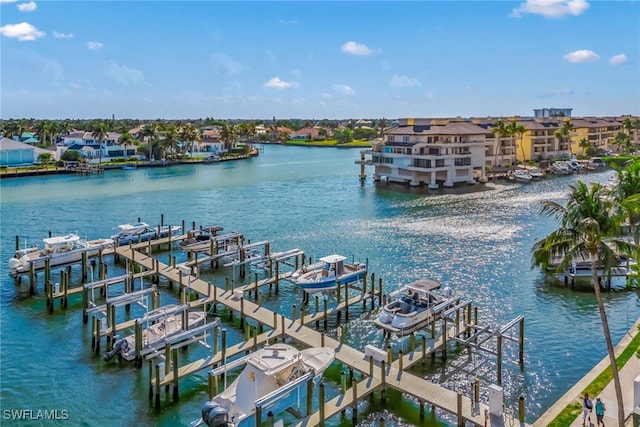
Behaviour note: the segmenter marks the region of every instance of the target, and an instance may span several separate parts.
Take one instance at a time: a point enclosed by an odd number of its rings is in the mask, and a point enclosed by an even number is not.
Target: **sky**
[[[182,119],[212,117],[218,119],[356,119],[360,118],[530,116],[537,107],[573,108],[573,116],[640,115],[640,5],[639,1],[547,0],[503,1],[290,1],[22,1],[0,0],[0,118],[54,119],[134,118],[139,119]]]

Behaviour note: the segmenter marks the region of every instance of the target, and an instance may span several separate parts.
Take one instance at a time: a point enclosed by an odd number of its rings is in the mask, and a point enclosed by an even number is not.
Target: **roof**
[[[29,149],[33,150],[36,148],[31,145],[11,139],[4,137],[0,140],[0,150],[6,151],[11,150],[24,150]]]

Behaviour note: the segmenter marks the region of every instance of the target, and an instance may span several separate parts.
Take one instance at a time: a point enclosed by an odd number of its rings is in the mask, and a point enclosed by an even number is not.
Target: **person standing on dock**
[[[604,414],[606,409],[603,401],[598,397],[596,400],[595,409],[596,416],[597,420],[597,426],[599,427],[602,423],[602,427],[604,427],[604,420],[603,422]]]
[[[590,417],[590,412],[591,412],[593,408],[593,404],[589,397],[588,393],[585,393],[583,400],[583,421],[582,426],[585,427],[585,422],[588,418],[589,424],[591,424]]]

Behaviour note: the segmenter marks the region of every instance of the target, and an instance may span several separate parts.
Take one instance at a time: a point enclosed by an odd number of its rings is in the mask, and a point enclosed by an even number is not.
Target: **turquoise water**
[[[54,234],[74,232],[92,238],[111,236],[116,225],[140,219],[157,226],[163,213],[165,224],[221,225],[227,231],[237,230],[253,241],[271,240],[273,252],[299,248],[314,259],[333,252],[369,262],[370,270],[383,280],[386,293],[416,278],[431,277],[470,297],[479,308],[481,324],[499,325],[521,314],[525,316],[525,370],[522,374],[514,361],[503,364],[506,402],[513,406],[521,394],[525,397],[528,421],[533,421],[607,354],[594,295],[568,289],[530,268],[530,247],[553,228],[553,221],[538,214],[542,199],[562,200],[567,184],[576,178],[560,177],[526,185],[493,183],[457,189],[448,194],[407,189],[396,186],[359,181],[358,150],[267,146],[259,157],[245,161],[165,168],[110,171],[99,177],[56,176],[2,180],[1,185],[0,356],[1,410],[67,410],[70,425],[184,425],[198,416],[206,395],[206,371],[181,382],[179,404],[163,397],[162,409],[158,414],[149,406],[147,370],[107,363],[91,353],[90,326],[82,325],[81,300],[71,298],[69,309],[47,314],[41,288],[37,297],[29,297],[27,279],[18,287],[8,275],[5,261],[14,253],[15,235],[37,244],[50,231]],[[484,385],[495,381],[495,362],[491,356],[475,355],[470,361],[465,353],[455,361],[429,363],[414,372],[469,394],[474,376],[479,375]],[[640,315],[637,292],[611,292],[604,295],[614,342],[618,341]],[[349,344],[361,349],[367,344],[386,345],[370,321],[376,315],[355,307],[345,328]],[[300,291],[285,283],[279,295],[265,295],[265,305],[290,317],[291,305],[301,303]],[[405,415],[411,403],[387,414],[387,425],[404,425],[414,422],[413,414]],[[375,424],[382,411],[363,402],[360,410],[370,410],[360,424]],[[228,270],[204,276],[220,285],[232,271]],[[582,176],[586,180],[607,181],[610,171]],[[163,305],[177,300],[175,294],[163,287]],[[240,341],[241,333],[230,326],[228,343]],[[194,359],[202,356],[203,350],[193,347],[183,357]],[[408,343],[395,339],[390,343],[397,349]],[[110,266],[110,275],[116,275],[122,267]],[[337,384],[327,388],[335,394]],[[3,419],[2,424],[19,424]]]

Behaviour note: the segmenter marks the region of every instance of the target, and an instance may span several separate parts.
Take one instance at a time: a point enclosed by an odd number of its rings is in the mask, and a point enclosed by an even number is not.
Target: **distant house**
[[[220,128],[217,126],[209,126],[201,128],[201,141],[199,145],[199,150],[201,151],[219,153],[224,150],[224,144],[220,140]]]
[[[365,119],[360,119],[355,122],[354,127],[359,128],[372,128],[373,124],[371,120]]]
[[[315,127],[306,127],[308,128],[303,128],[297,131],[290,135],[290,139],[295,140],[308,140],[306,141],[314,140],[318,140],[325,139],[319,135],[320,128]]]
[[[37,135],[29,132],[24,131],[20,137],[20,142],[22,142],[28,144],[35,145],[40,144],[40,140]]]
[[[43,153],[49,153],[53,154],[55,159],[55,153],[47,150],[32,146],[32,145],[3,137],[0,141],[0,166],[8,166],[31,165],[38,161],[38,156]]]

